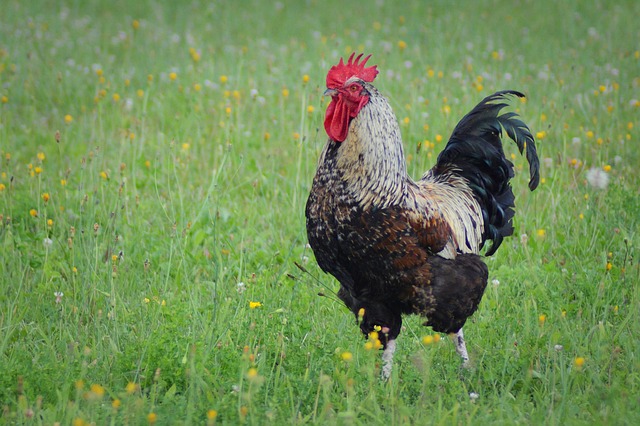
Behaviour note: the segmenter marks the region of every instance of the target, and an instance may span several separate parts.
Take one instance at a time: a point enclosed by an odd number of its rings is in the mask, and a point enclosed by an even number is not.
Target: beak
[[[337,95],[338,93],[338,91],[334,89],[327,89],[324,93],[323,95],[325,96],[329,96],[333,97]]]

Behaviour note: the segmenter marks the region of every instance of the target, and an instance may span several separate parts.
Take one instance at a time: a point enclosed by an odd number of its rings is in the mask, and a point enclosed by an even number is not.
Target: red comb
[[[345,65],[342,57],[339,62],[339,63],[330,69],[327,75],[326,84],[328,88],[335,88],[342,87],[348,79],[355,76],[364,81],[371,82],[374,80],[378,73],[375,65],[370,67],[364,67],[371,55],[366,56],[360,63],[363,54],[358,55],[354,61],[355,52],[353,52]]]

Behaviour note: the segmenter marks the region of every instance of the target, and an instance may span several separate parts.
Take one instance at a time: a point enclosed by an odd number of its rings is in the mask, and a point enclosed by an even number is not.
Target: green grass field
[[[640,2],[569,1],[357,2],[247,2],[95,1],[43,2],[10,0],[2,4],[0,34],[0,424],[640,424],[640,300],[639,289],[640,149]],[[464,371],[450,341],[423,327],[418,317],[406,319],[391,381],[379,381],[380,353],[367,349],[353,318],[334,295],[338,284],[318,268],[305,238],[304,207],[320,150],[325,142],[323,94],[328,67],[355,50],[371,53],[381,72],[374,84],[390,99],[402,127],[410,173],[417,178],[432,165],[457,121],[485,96],[503,88],[526,92],[528,100],[512,105],[536,135],[542,166],[542,183],[534,193],[528,192],[526,162],[511,143],[504,148],[516,165],[516,232],[488,262],[491,280],[479,309],[465,327],[473,368]]]

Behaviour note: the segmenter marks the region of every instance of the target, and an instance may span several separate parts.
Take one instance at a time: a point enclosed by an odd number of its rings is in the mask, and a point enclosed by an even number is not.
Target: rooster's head
[[[341,57],[338,64],[331,67],[326,77],[327,90],[325,94],[330,95],[332,99],[327,109],[324,124],[327,133],[332,140],[342,142],[346,139],[350,122],[369,101],[369,94],[364,86],[365,82],[372,82],[378,74],[377,66],[364,67],[371,54],[360,61],[363,54],[358,55],[354,60],[355,53],[352,53],[346,64]]]

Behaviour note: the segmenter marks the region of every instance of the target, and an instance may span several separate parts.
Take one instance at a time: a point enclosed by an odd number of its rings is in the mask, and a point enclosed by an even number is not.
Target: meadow
[[[366,2],[308,1],[301,2],[120,0],[43,2],[3,1],[0,28],[0,424],[623,424],[640,424],[640,297],[639,292],[640,152],[640,2],[518,0]],[[526,162],[510,142],[504,148],[516,166],[516,232],[488,261],[491,280],[480,307],[465,328],[473,367],[464,370],[450,340],[423,327],[419,317],[406,318],[391,380],[379,380],[380,354],[366,345],[351,314],[336,298],[337,282],[320,270],[306,241],[304,207],[320,151],[327,138],[323,127],[325,76],[330,66],[353,51],[371,53],[381,72],[374,85],[389,99],[401,124],[410,173],[417,178],[432,165],[458,120],[485,96],[502,89],[522,90],[528,99],[512,103],[536,137],[541,161],[541,187],[529,193]]]

